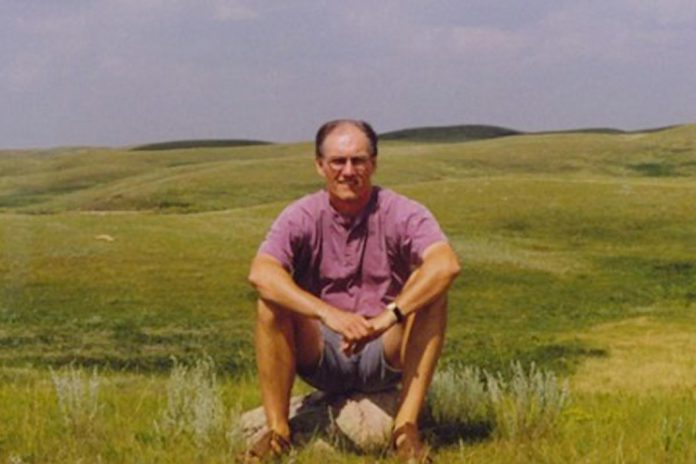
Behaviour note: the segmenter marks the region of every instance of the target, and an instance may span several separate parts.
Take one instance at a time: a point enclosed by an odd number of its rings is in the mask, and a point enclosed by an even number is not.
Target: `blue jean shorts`
[[[367,393],[380,391],[392,388],[400,383],[402,375],[401,371],[389,366],[385,358],[382,337],[378,338],[368,343],[361,352],[348,357],[341,350],[342,336],[338,333],[333,331],[321,323],[321,332],[324,342],[323,352],[315,369],[310,372],[302,372],[298,373],[303,380],[312,386],[322,391],[330,393],[343,393],[351,391],[358,391]]]

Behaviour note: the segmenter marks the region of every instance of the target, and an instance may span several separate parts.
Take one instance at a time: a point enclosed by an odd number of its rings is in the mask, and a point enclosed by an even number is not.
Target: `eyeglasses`
[[[371,160],[370,156],[360,156],[356,157],[338,157],[326,159],[327,163],[332,170],[339,172],[343,170],[347,165],[349,161],[353,168],[353,169],[360,172],[364,171],[367,167]]]

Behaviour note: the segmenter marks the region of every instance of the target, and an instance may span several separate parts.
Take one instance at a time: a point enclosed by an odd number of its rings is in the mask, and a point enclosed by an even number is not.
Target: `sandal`
[[[403,462],[423,464],[426,463],[432,463],[432,459],[429,455],[429,447],[424,444],[420,439],[416,425],[412,423],[406,423],[394,430],[392,436],[392,448],[397,458]]]
[[[263,462],[267,460],[274,459],[289,453],[292,447],[290,440],[286,437],[273,430],[269,430],[260,437],[243,455],[238,461],[245,463],[250,463]]]

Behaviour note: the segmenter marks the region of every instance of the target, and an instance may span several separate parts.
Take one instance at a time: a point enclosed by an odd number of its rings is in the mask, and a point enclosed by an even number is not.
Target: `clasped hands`
[[[396,316],[390,311],[385,310],[380,315],[369,319],[363,316],[333,308],[332,310],[326,310],[320,313],[320,318],[329,328],[342,335],[341,350],[347,357],[360,352],[367,343],[379,337],[397,322]]]

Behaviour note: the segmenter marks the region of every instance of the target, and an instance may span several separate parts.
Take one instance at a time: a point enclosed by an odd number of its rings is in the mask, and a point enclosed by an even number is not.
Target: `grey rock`
[[[293,441],[298,444],[306,442],[313,438],[319,438],[328,444],[344,438],[359,450],[368,452],[384,449],[388,444],[393,424],[393,419],[398,408],[399,390],[388,390],[383,392],[369,393],[352,393],[344,395],[333,395],[317,392],[302,396],[296,396],[291,399],[290,410],[290,425],[293,432]],[[264,409],[260,407],[243,414],[240,420],[244,436],[250,444],[267,431]]]

